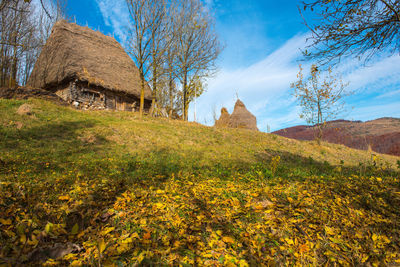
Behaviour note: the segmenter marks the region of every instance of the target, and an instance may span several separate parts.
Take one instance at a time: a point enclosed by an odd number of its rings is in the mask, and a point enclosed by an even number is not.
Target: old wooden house
[[[28,82],[29,86],[46,89],[54,92],[66,101],[79,108],[86,109],[109,109],[134,111],[139,108],[139,103],[141,88],[140,75],[137,67],[119,43],[112,37],[106,36],[99,32],[63,20],[56,23],[35,65]],[[152,92],[146,81],[145,83],[144,102],[145,111],[150,109]]]

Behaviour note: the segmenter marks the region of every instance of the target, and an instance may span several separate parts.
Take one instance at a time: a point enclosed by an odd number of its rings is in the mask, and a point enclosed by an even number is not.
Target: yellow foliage
[[[230,244],[234,244],[235,242],[236,241],[232,238],[228,236],[224,236],[223,238],[222,236],[222,241],[224,241],[226,243]]]
[[[59,196],[59,200],[63,200],[66,201],[70,199],[71,198],[67,195],[63,196]]]
[[[11,219],[1,219],[0,217],[0,223],[4,225],[11,225],[12,223]]]

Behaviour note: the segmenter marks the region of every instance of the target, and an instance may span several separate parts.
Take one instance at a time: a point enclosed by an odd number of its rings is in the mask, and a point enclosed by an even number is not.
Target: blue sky
[[[237,94],[247,107],[257,118],[259,130],[266,131],[268,126],[273,130],[306,123],[299,118],[300,109],[291,95],[290,83],[295,81],[298,70],[298,64],[303,63],[305,70],[313,62],[299,62],[301,55],[300,49],[305,47],[309,32],[303,24],[297,8],[298,0],[204,0],[215,17],[216,29],[225,48],[218,61],[219,70],[216,76],[207,81],[207,91],[196,100],[196,117],[198,122],[209,125],[213,123],[213,110],[218,114],[224,105],[232,113]],[[334,70],[342,75],[343,80],[350,83],[348,88],[355,93],[346,99],[347,109],[340,117],[352,120],[369,120],[385,116],[400,117],[400,54],[389,56],[382,53],[366,66],[356,59],[346,59]],[[129,22],[124,0],[68,0],[68,15],[79,24],[101,30],[104,34],[114,35],[121,43],[125,41],[124,27]],[[189,119],[194,120],[194,103],[191,104]]]

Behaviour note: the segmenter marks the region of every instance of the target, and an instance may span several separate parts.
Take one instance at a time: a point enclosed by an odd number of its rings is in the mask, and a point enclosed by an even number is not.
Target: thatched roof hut
[[[219,119],[215,122],[215,126],[218,127],[242,128],[247,129],[254,130],[258,131],[256,117],[247,110],[243,102],[239,98],[235,104],[233,113],[230,116],[228,112],[225,107],[221,109],[221,115]]]
[[[35,65],[27,85],[34,87],[47,89],[53,91],[60,91],[60,96],[74,102],[74,92],[72,92],[71,87],[77,88],[76,82],[80,84],[79,89],[85,88],[93,90],[109,96],[112,91],[112,97],[117,96],[122,99],[120,102],[134,102],[134,99],[138,100],[140,96],[140,76],[137,68],[132,60],[117,41],[114,38],[92,30],[87,27],[82,27],[63,20],[56,23],[52,30],[52,32]],[[145,87],[145,103],[149,106],[151,99],[151,90],[146,82]],[[131,100],[125,100],[126,96]],[[106,103],[105,96],[103,101]],[[70,84],[74,81],[74,85]]]

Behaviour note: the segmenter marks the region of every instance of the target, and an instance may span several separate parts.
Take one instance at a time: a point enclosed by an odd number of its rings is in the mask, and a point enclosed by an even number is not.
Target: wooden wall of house
[[[79,108],[84,109],[105,109],[125,111],[136,111],[139,107],[139,99],[135,97],[124,94],[102,89],[102,88],[88,86],[87,84],[83,83],[76,82],[72,82],[64,86],[61,86],[56,92],[57,95],[65,101],[70,103]],[[146,100],[145,103],[145,110],[150,110],[151,101]]]

